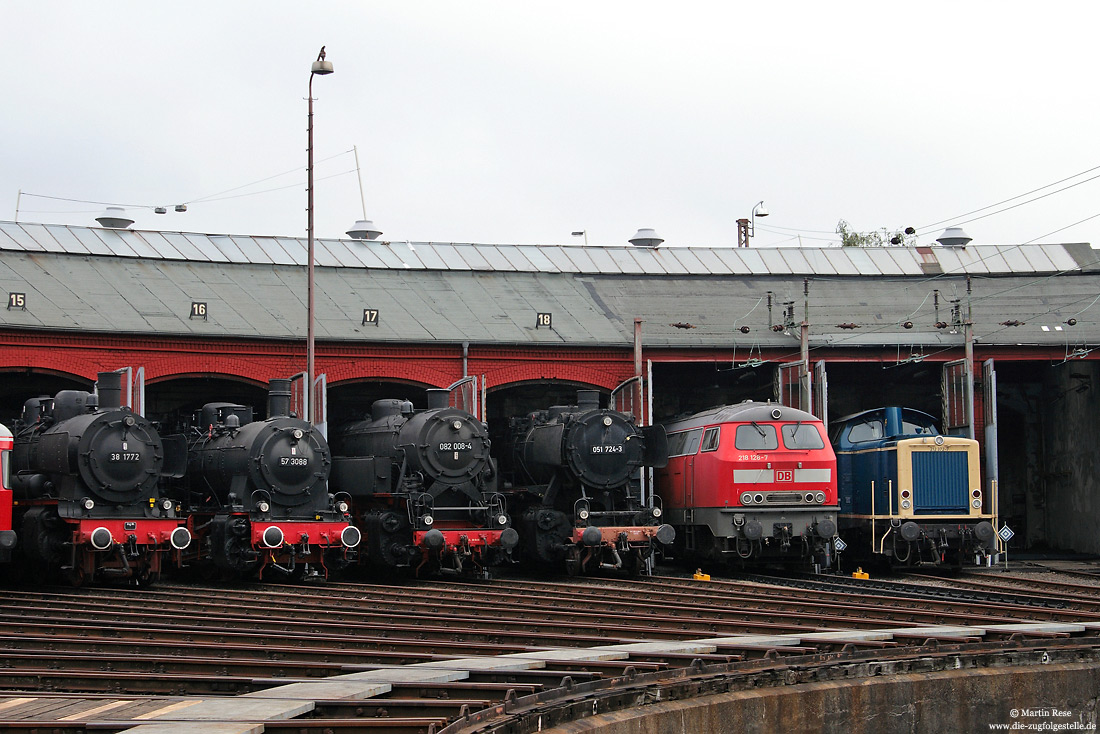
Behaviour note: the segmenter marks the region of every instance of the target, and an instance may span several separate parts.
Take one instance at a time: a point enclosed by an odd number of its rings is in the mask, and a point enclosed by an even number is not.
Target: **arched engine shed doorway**
[[[21,417],[24,403],[31,398],[54,395],[63,390],[74,390],[89,391],[93,389],[94,381],[66,374],[28,370],[4,372],[0,385],[0,423],[10,426],[13,421]]]
[[[577,390],[600,390],[601,407],[607,407],[609,392],[587,384],[568,381],[538,380],[490,387],[486,400],[486,415],[484,419],[487,423],[494,457],[500,459],[506,442],[507,431],[510,418],[525,416],[534,411],[543,410],[556,405],[577,405]]]
[[[174,424],[193,415],[208,403],[215,402],[233,403],[252,407],[256,417],[266,416],[267,406],[267,386],[254,381],[227,376],[173,376],[146,383],[144,391],[144,414],[149,418]]]
[[[427,407],[427,390],[430,386],[393,380],[359,379],[345,381],[335,384],[330,384],[327,391],[328,421],[330,431],[350,422],[362,420],[369,417],[371,413],[371,407],[375,401],[385,399],[397,399],[411,401],[415,409],[423,409]]]

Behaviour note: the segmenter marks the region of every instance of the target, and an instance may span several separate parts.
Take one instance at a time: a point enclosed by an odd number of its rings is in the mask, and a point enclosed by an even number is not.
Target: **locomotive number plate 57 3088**
[[[109,461],[114,462],[139,462],[141,459],[141,452],[113,452],[109,454]]]

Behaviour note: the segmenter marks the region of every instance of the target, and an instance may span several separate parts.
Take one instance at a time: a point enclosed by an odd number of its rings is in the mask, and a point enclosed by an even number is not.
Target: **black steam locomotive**
[[[357,522],[366,534],[369,562],[382,568],[411,567],[417,574],[439,572],[486,573],[488,568],[508,562],[519,539],[508,515],[503,496],[497,492],[497,474],[485,425],[466,411],[448,406],[448,390],[428,390],[428,408],[416,411],[410,401],[391,399],[374,401],[369,419],[346,424],[333,434],[334,459],[333,486],[352,498]]]
[[[540,564],[560,567],[564,561],[566,572],[573,574],[604,568],[620,568],[636,573],[647,567],[657,544],[668,545],[676,538],[674,528],[661,522],[661,506],[643,499],[640,478],[641,467],[663,467],[668,461],[667,443],[663,426],[639,427],[629,414],[600,408],[598,391],[580,390],[575,406],[557,406],[510,420],[507,451],[510,500],[522,519],[523,552]]]
[[[214,566],[237,576],[257,574],[261,577],[270,569],[285,577],[300,577],[311,570],[326,574],[331,563],[345,563],[362,538],[359,531],[350,522],[350,498],[330,495],[328,481],[331,470],[330,448],[324,436],[307,422],[290,415],[290,380],[271,380],[266,420],[254,420],[252,407],[227,403],[206,403],[190,426],[186,479],[181,488],[197,540],[192,560],[212,562]]]
[[[179,506],[162,493],[162,478],[182,475],[187,460],[182,436],[162,437],[151,421],[121,405],[121,374],[114,372],[99,373],[96,393],[65,389],[52,397],[33,398],[25,402],[22,417],[13,424],[12,480],[15,502],[13,524],[19,536],[19,566],[42,578],[60,570],[74,585],[95,579],[127,580],[144,584],[156,580],[165,565],[165,556],[188,547],[192,537],[180,519]]]

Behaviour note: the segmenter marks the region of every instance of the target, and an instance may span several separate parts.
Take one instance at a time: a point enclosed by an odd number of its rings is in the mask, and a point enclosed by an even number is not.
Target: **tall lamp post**
[[[313,425],[315,417],[313,387],[315,369],[314,294],[314,199],[313,172],[313,108],[312,83],[315,75],[326,75],[334,72],[332,62],[325,60],[326,54],[323,45],[317,59],[312,63],[308,91],[308,135],[307,158],[307,241],[308,277],[307,326],[307,362],[306,377],[304,389],[306,416],[307,421]]]
[[[748,247],[750,238],[754,235],[754,222],[755,218],[768,216],[768,211],[763,205],[763,199],[753,207],[750,218],[742,218],[737,220],[738,230],[738,247]]]

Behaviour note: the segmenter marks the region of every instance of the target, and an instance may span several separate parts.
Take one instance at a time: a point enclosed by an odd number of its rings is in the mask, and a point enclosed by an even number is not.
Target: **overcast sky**
[[[1100,242],[1100,177],[1100,96],[1095,79],[1098,6],[1090,3],[954,2],[490,2],[65,2],[4,3],[0,131],[0,219],[13,220],[20,189],[19,221],[92,225],[102,206],[44,197],[128,205],[137,229],[305,236],[306,101],[310,67],[323,44],[336,73],[315,79],[316,235],[340,238],[363,213],[353,148],[357,145],[367,214],[390,240],[495,243],[582,243],[571,231],[587,230],[589,244],[624,245],[639,227],[654,227],[670,245],[735,246],[736,223],[762,199],[771,216],[758,221],[753,246],[835,243],[838,219],[858,230],[915,226],[928,244],[949,224],[961,223],[976,243]],[[1045,194],[1050,196],[974,221],[970,219]]]

